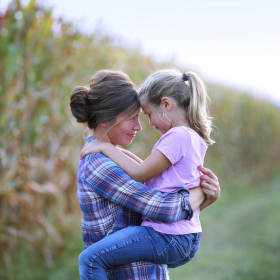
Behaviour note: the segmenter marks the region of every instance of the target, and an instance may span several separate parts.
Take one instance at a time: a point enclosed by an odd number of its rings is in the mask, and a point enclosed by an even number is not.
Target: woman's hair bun
[[[70,96],[70,108],[73,115],[79,123],[87,123],[87,127],[91,130],[95,130],[99,124],[104,123],[112,125],[116,121],[118,116],[122,113],[127,117],[135,113],[140,107],[140,103],[135,86],[129,78],[128,75],[120,71],[117,71],[104,69],[99,71],[94,74],[90,81],[90,88],[89,88],[83,86],[75,87]]]
[[[89,90],[90,89],[84,86],[79,86],[74,88],[71,94],[70,99],[70,108],[72,115],[76,118],[77,122],[82,123],[86,123],[89,121],[89,117],[87,105],[87,97]]]

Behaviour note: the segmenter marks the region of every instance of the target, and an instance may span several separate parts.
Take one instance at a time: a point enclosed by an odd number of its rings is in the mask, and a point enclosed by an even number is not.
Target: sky
[[[110,0],[105,1],[95,0],[41,0],[40,2],[53,7],[54,15],[61,16],[76,23],[78,27],[87,32],[93,31],[96,27],[101,25],[106,30],[117,37],[125,44],[132,46],[138,46],[144,54],[148,54],[158,59],[163,60],[172,58],[183,68],[194,71],[207,81],[216,82],[264,96],[280,105],[280,0],[274,0],[183,0],[143,0],[139,1],[123,0],[114,1]],[[4,10],[10,0],[0,0],[0,10]]]

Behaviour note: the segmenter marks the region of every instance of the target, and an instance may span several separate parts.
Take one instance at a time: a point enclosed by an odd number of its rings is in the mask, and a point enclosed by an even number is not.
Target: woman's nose
[[[138,120],[135,125],[134,128],[136,131],[141,131],[142,128],[139,120]]]

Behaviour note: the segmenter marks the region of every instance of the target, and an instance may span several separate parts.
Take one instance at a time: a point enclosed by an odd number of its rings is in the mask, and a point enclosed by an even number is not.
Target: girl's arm
[[[131,152],[127,150],[123,149],[119,147],[117,148],[124,153],[126,155],[133,159],[138,163],[140,164],[144,161],[141,159]]]
[[[170,161],[159,151],[155,150],[146,160],[141,163],[139,163],[130,157],[121,152],[118,148],[109,143],[101,142],[97,141],[93,141],[85,145],[81,153],[81,160],[85,156],[91,153],[102,153],[108,157],[112,160],[119,166],[129,175],[135,180],[140,182],[144,182],[152,178],[161,173],[171,165]]]

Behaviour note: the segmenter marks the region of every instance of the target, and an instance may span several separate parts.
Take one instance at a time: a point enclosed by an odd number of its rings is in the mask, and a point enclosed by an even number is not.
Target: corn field
[[[129,48],[112,35],[103,31],[101,26],[90,34],[85,34],[75,28],[75,24],[53,16],[51,8],[45,7],[34,0],[25,5],[19,1],[11,1],[7,11],[1,11],[0,18],[0,127],[1,135],[0,158],[0,276],[7,279],[19,271],[15,267],[19,258],[29,258],[43,264],[38,275],[34,279],[42,279],[54,268],[56,260],[62,256],[74,236],[81,235],[79,227],[80,213],[76,192],[76,172],[79,160],[79,155],[87,131],[75,123],[69,109],[69,96],[73,88],[78,85],[88,85],[89,78],[98,70],[107,68],[125,71],[135,83],[140,85],[149,74],[158,69],[169,67],[177,67],[173,61],[158,62],[135,47]],[[212,99],[211,110],[217,130],[214,146],[209,147],[205,165],[213,170],[219,177],[221,182],[231,181],[238,176],[245,173],[255,182],[266,180],[280,171],[280,113],[278,108],[266,101],[257,99],[250,95],[212,84],[207,84]],[[146,118],[142,117],[143,130],[137,136],[130,149],[142,157],[147,156],[159,135],[149,127]],[[78,249],[82,251],[82,240],[80,236]]]

